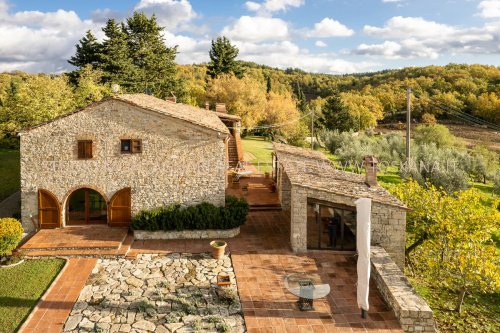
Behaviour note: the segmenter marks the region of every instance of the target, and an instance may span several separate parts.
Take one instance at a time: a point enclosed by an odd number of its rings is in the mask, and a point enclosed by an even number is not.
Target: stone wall
[[[109,100],[40,127],[21,133],[21,190],[23,227],[30,231],[33,227],[29,219],[30,214],[37,216],[38,207],[37,192],[41,188],[50,191],[56,196],[62,207],[62,223],[65,223],[66,202],[70,194],[78,188],[89,187],[99,191],[107,201],[120,189],[130,186],[132,195],[132,215],[142,209],[174,203],[190,205],[205,201],[218,205],[223,205],[225,200],[225,176],[226,166],[224,142],[225,135],[220,135],[216,132],[190,123],[136,107],[116,100]],[[120,150],[120,139],[142,139],[142,153],[134,154],[122,154]],[[77,140],[89,139],[93,141],[93,159],[81,160],[77,158]]]
[[[240,232],[240,227],[230,229],[220,229],[198,230],[167,231],[154,231],[134,230],[134,238],[139,240],[160,239],[164,240],[179,239],[219,239],[232,238],[237,236]]]
[[[406,222],[406,212],[403,208],[387,205],[372,201],[371,231],[371,244],[383,246],[402,270],[404,267],[405,234]],[[303,252],[307,250],[307,199],[315,199],[355,207],[355,202],[356,198],[349,197],[315,189],[308,188],[293,184],[291,186],[291,244],[293,249],[298,252]]]
[[[376,283],[377,287],[385,301],[392,309],[405,332],[413,332],[432,333],[437,331],[431,308],[428,305],[416,292],[402,272],[383,248],[374,246],[371,249],[372,276]]]
[[[289,211],[291,208],[291,183],[287,174],[283,171],[283,167],[282,167],[278,165],[279,170],[278,174],[277,185],[278,193],[280,202],[283,210]]]

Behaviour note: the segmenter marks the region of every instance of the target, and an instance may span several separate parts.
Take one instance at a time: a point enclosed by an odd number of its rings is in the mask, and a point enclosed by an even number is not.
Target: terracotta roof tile
[[[291,183],[299,186],[324,191],[356,198],[366,197],[371,199],[375,202],[403,208],[408,208],[403,203],[383,188],[379,186],[371,187],[365,183],[365,177],[359,174],[338,170],[326,156],[319,152],[277,143],[273,143],[274,151],[279,163],[283,167],[289,178]]]
[[[119,100],[136,106],[142,108],[152,110],[176,118],[198,125],[224,133],[229,133],[228,129],[214,112],[197,107],[180,103],[176,103],[157,98],[153,96],[145,94],[122,94],[113,96],[113,99]]]

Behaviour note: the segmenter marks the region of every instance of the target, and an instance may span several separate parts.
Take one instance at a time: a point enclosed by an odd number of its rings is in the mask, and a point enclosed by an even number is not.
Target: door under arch
[[[131,222],[131,188],[124,188],[115,193],[111,199],[109,205],[109,227],[128,227]]]
[[[40,189],[38,192],[38,214],[39,228],[42,229],[59,228],[61,225],[61,208],[59,203],[55,196],[51,192],[44,190]]]
[[[100,193],[90,188],[82,188],[75,191],[69,196],[67,206],[67,225],[76,225],[99,224],[107,224],[107,206],[106,201]]]

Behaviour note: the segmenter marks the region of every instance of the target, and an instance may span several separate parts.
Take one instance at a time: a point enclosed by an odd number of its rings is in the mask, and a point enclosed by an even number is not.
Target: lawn
[[[442,288],[431,287],[432,281],[427,282],[423,279],[410,278],[412,284],[416,289],[419,294],[423,297],[432,309],[440,331],[444,333],[449,332],[467,332],[500,332],[500,318],[498,315],[500,312],[500,293],[486,294],[479,293],[470,295],[466,295],[462,309],[461,315],[452,310],[455,305],[457,294],[449,290]]]
[[[19,160],[20,156],[18,150],[14,150],[0,149],[0,201],[1,201],[13,193],[19,190],[20,184],[20,164]]]
[[[242,139],[243,150],[245,154],[245,160],[253,165],[263,172],[270,172],[272,169],[272,159],[271,154],[273,150],[271,141],[266,141],[263,137],[253,136],[248,136]]]
[[[37,303],[40,298],[58,274],[64,265],[65,260],[59,259],[49,259],[45,260],[29,260],[17,266],[9,268],[0,268],[0,331],[5,333],[16,331]]]

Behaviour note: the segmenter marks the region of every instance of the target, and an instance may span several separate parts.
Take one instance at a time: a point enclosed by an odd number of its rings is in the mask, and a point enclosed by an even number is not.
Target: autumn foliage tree
[[[416,269],[427,276],[438,285],[454,290],[457,294],[455,310],[460,312],[466,294],[479,291],[488,292],[498,292],[500,288],[500,258],[491,236],[500,223],[500,213],[497,209],[500,200],[486,198],[475,189],[471,189],[450,195],[430,185],[422,186],[413,181],[409,181],[392,188],[392,192],[412,209],[408,213],[407,231],[410,244],[406,251],[408,256],[413,255]]]
[[[265,84],[248,77],[238,78],[234,75],[230,74],[225,74],[208,81],[206,93],[208,100],[213,104],[218,102],[225,103],[229,113],[237,115],[242,118],[242,126],[248,128],[252,128],[265,118],[266,104]]]

